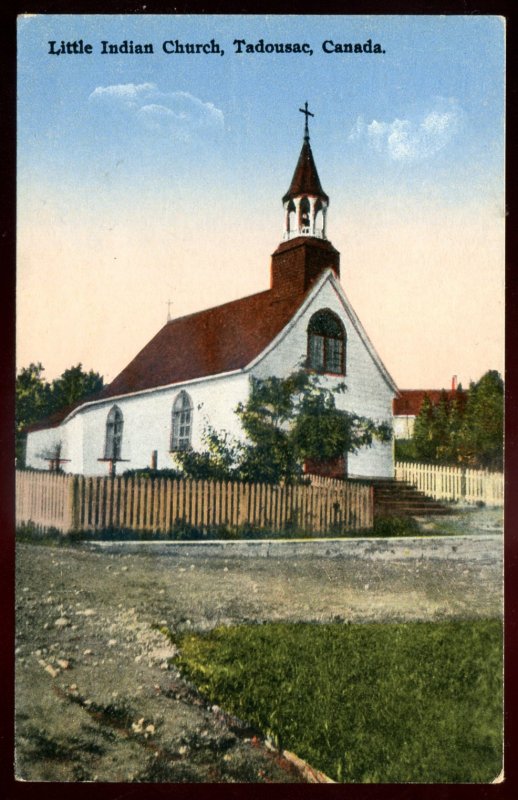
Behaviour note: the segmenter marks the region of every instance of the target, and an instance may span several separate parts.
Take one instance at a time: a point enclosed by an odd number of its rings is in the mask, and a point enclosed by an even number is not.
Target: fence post
[[[64,530],[65,533],[74,532],[79,529],[79,506],[78,499],[79,495],[78,486],[78,476],[73,475],[68,481],[68,490],[65,509]]]

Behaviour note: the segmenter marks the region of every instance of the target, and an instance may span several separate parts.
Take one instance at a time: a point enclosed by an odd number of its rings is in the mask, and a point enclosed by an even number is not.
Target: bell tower
[[[284,240],[289,240],[298,236],[312,236],[318,238],[326,239],[326,217],[329,200],[327,195],[322,188],[311,149],[310,142],[308,120],[309,116],[315,116],[308,109],[308,104],[306,101],[304,109],[299,109],[305,116],[304,135],[302,148],[289,189],[282,199],[285,214],[284,235]]]
[[[332,268],[338,278],[340,273],[339,254],[327,239],[326,227],[329,198],[323,189],[318,174],[310,143],[308,119],[315,115],[309,111],[307,101],[304,107],[298,110],[305,115],[303,144],[290,186],[282,200],[284,211],[284,224],[283,241],[272,256],[271,273],[271,288],[283,295],[293,293],[305,292],[325,268]]]

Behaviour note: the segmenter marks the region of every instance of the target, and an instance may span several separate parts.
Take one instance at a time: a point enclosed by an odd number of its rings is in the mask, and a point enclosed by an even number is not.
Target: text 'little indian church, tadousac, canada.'
[[[289,189],[282,199],[284,211],[284,238],[271,257],[270,289],[216,307],[170,320],[110,384],[96,396],[28,429],[26,465],[35,468],[48,468],[51,453],[58,453],[62,468],[67,472],[91,476],[147,467],[169,468],[174,466],[174,452],[188,448],[203,449],[203,432],[208,427],[239,437],[244,435],[234,409],[248,398],[251,378],[286,377],[302,365],[320,374],[329,385],[345,381],[347,389],[337,397],[337,407],[379,422],[392,424],[392,401],[399,391],[374,348],[340,285],[340,256],[327,237],[327,214],[329,199],[321,186],[310,144],[306,102],[303,144]],[[371,447],[365,447],[334,464],[331,472],[354,477],[393,477],[393,443],[375,441]]]

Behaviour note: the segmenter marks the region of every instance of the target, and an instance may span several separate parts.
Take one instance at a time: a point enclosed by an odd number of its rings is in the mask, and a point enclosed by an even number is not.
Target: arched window
[[[296,208],[293,200],[290,200],[287,209],[287,231],[290,232],[297,230],[296,215]]]
[[[121,456],[121,450],[123,426],[123,416],[119,406],[113,406],[110,411],[107,418],[106,426],[105,447],[104,458],[108,460],[120,460]]]
[[[185,391],[181,391],[177,396],[173,404],[172,417],[171,451],[186,450],[190,448],[191,444],[192,418],[192,403],[190,397]]]
[[[300,202],[299,208],[300,228],[303,229],[308,230],[310,226],[310,203],[308,197],[303,197]]]
[[[320,199],[318,199],[315,204],[314,211],[314,233],[320,236],[324,233],[324,215],[322,203]]]
[[[346,374],[346,336],[342,323],[334,313],[327,309],[315,313],[311,318],[308,328],[308,367],[318,372],[337,374]]]

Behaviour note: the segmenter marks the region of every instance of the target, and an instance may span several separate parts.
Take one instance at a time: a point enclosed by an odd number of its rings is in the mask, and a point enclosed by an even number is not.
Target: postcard
[[[17,108],[16,779],[25,782],[208,784],[224,783],[485,784],[503,780],[502,641],[504,314],[504,101],[505,19],[495,16],[24,14],[18,18]]]

